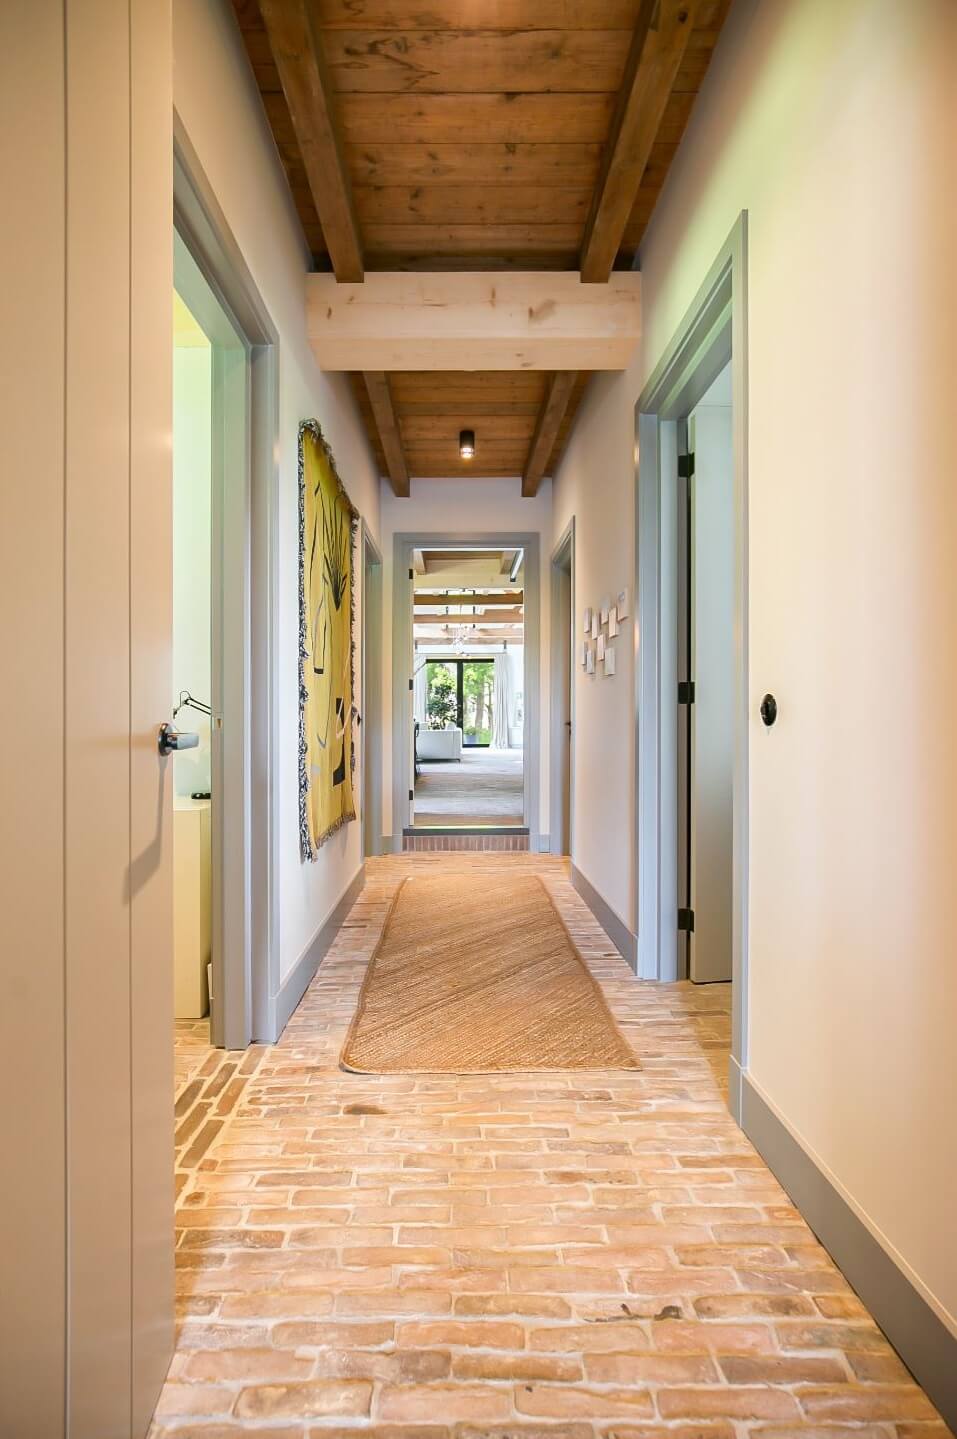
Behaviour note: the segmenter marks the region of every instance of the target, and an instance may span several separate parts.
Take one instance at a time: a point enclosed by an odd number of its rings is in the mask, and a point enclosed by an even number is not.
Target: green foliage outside
[[[468,661],[463,666],[464,733],[477,743],[488,744],[491,738],[492,716],[492,701],[494,677],[494,664],[492,660]]]
[[[494,675],[494,662],[490,660],[469,660],[463,662],[463,735],[473,743],[488,744],[491,740]],[[427,681],[426,722],[428,729],[440,730],[457,723],[456,663],[448,664],[438,661],[429,661],[426,670]]]
[[[454,674],[443,664],[429,662],[426,669],[427,681],[426,720],[428,729],[439,730],[444,729],[450,724],[455,725],[457,710],[456,687]]]

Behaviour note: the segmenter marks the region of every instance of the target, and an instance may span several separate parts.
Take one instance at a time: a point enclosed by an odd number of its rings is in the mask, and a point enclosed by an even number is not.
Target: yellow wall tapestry
[[[353,741],[354,696],[353,649],[353,545],[358,516],[344,489],[317,420],[301,422],[299,432],[300,531],[300,841],[303,858],[315,859],[322,843],[346,822],[355,818],[353,775],[355,760]]]

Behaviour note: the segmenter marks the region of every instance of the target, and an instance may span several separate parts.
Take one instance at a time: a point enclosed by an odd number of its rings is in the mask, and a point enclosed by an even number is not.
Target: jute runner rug
[[[451,875],[407,878],[400,884],[369,966],[341,1056],[342,1067],[360,1073],[477,1073],[641,1068],[538,875],[492,876]]]

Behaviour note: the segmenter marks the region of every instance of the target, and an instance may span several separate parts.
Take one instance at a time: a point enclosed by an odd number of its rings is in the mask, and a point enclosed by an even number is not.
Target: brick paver
[[[362,1433],[384,1439],[790,1439],[944,1439],[949,1432],[726,1110],[723,1094],[729,1027],[728,987],[637,983],[571,887],[562,862],[532,855],[420,854],[372,861],[368,884],[278,1045],[237,1055],[207,1050],[197,1026],[182,1026],[178,1080],[178,1340],[152,1439],[263,1433],[281,1439]],[[641,1072],[368,1078],[339,1071],[338,1056],[368,958],[401,874],[464,867],[481,883],[489,869],[535,867],[543,876],[644,1067]]]

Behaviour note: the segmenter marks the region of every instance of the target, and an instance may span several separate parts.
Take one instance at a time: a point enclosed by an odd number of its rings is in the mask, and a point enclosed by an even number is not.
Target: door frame
[[[275,671],[278,600],[278,333],[178,114],[173,110],[173,226],[246,347],[246,422],[240,450],[243,483],[225,496],[222,533],[229,538],[229,552],[223,555],[224,569],[222,654],[230,659],[224,678],[223,809],[242,821],[225,827],[214,847],[213,865],[222,865],[222,913],[212,916],[224,938],[217,973],[215,945],[213,987],[224,997],[211,1013],[212,1044],[232,1049],[244,1049],[251,1041],[272,1042],[278,1037],[279,944],[278,873],[279,799],[275,760],[279,729]]]
[[[741,1114],[741,1075],[747,1064],[749,826],[748,821],[749,699],[748,658],[748,364],[747,341],[747,211],[739,217],[635,406],[636,472],[635,614],[640,636],[636,677],[636,832],[639,976],[664,981],[678,979],[677,908],[678,804],[677,783],[677,484],[678,429],[730,359],[732,378],[735,539],[733,851],[732,1024],[729,1106],[736,1120]]]
[[[365,858],[383,853],[382,818],[382,619],[383,567],[382,556],[364,519],[361,523],[362,587],[362,606],[361,737],[362,797],[360,809],[361,851]]]
[[[413,625],[412,582],[409,578],[415,549],[523,548],[524,552],[524,619],[523,826],[528,829],[530,851],[538,851],[541,845],[539,799],[540,615],[540,534],[511,532],[461,533],[435,532],[401,532],[394,534],[393,553],[392,694],[393,763],[392,768],[392,846],[401,850],[403,832],[411,827],[412,739],[410,684],[413,673]]]
[[[550,717],[550,801],[549,805],[551,854],[572,854],[574,830],[575,718],[576,685],[575,680],[576,591],[575,580],[575,520],[573,516],[552,553],[550,568],[550,684],[551,694]],[[565,574],[570,578],[570,625],[566,635],[556,620],[560,613],[562,579]],[[568,710],[571,727],[567,773],[563,760],[564,738],[561,732],[563,706],[561,688],[565,683],[568,689]],[[562,831],[567,776],[568,845],[564,848]]]

